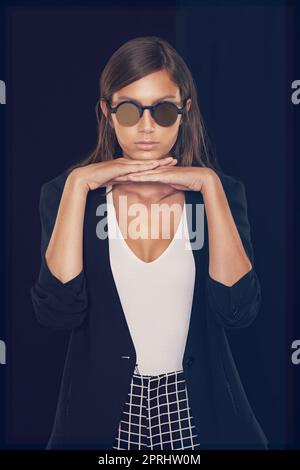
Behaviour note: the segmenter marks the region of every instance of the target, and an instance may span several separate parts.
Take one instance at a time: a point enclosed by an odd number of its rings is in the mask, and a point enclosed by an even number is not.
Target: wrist
[[[81,193],[85,195],[89,192],[89,187],[86,182],[84,178],[82,173],[81,168],[75,168],[68,176],[66,181],[66,185],[71,191],[75,191],[77,193]]]
[[[218,187],[221,183],[219,176],[212,169],[208,168],[206,171],[205,176],[202,183],[201,190],[203,197],[205,197],[211,192],[212,192],[216,191]]]

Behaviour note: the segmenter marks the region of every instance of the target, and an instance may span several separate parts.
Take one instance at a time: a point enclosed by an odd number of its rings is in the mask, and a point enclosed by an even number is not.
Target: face
[[[115,113],[111,114],[113,124],[118,142],[123,151],[123,157],[129,158],[135,160],[159,159],[168,156],[170,151],[177,140],[182,115],[178,114],[177,119],[173,125],[166,127],[158,125],[152,117],[149,109],[146,109],[137,124],[129,127],[123,126],[117,121]],[[136,81],[114,93],[111,100],[111,106],[114,107],[119,103],[128,99],[133,99],[144,105],[151,105],[160,100],[169,101],[182,108],[182,106],[179,88],[170,78],[166,71],[162,70],[150,74]],[[145,140],[159,142],[151,149],[143,149],[138,146],[136,142]],[[109,112],[106,107],[106,104],[102,99],[100,103],[103,112],[107,118]],[[192,101],[189,99],[186,104],[186,110],[188,111]]]

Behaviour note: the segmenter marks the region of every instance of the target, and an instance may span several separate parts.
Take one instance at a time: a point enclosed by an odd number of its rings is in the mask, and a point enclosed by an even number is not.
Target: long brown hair
[[[181,99],[191,98],[191,106],[188,112],[185,110],[182,116],[182,123],[179,127],[177,139],[169,154],[178,159],[177,166],[198,166],[216,169],[220,167],[215,156],[209,151],[210,143],[198,105],[196,85],[189,69],[183,59],[167,41],[157,36],[144,36],[129,40],[113,53],[103,70],[99,79],[100,98],[111,100],[113,94],[122,88],[149,74],[163,69],[167,71],[172,81],[178,85],[180,91]],[[66,172],[70,172],[76,168],[90,164],[114,159],[115,155],[119,155],[123,152],[118,143],[114,129],[101,111],[99,99],[95,107],[97,122],[98,141],[95,148],[84,160],[69,167]]]

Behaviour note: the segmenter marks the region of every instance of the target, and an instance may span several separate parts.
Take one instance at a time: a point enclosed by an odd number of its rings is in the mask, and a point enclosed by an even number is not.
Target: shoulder
[[[49,192],[53,193],[54,192],[60,195],[62,194],[67,179],[70,173],[70,171],[66,170],[56,176],[42,184],[42,192]],[[97,188],[97,190],[93,190],[93,192],[104,193],[106,192],[106,188],[107,187],[104,186]]]
[[[58,208],[66,181],[69,173],[66,170],[52,178],[42,184],[40,192],[40,198],[39,203],[40,211],[41,215],[47,214],[49,216],[56,213]]]
[[[225,173],[218,169],[214,169],[213,171],[217,174],[220,179],[225,190],[227,189],[230,190],[235,188],[238,186],[243,185],[243,184],[242,180],[238,177],[234,175],[229,175]]]
[[[62,192],[64,188],[65,184],[66,181],[69,174],[70,173],[66,170],[49,180],[43,183],[42,188],[43,186],[44,190],[46,189],[50,190],[52,187],[54,191],[55,189],[59,192]]]
[[[40,198],[40,203],[42,207],[47,206],[50,208],[52,207],[56,209],[59,203],[62,196],[66,181],[70,173],[67,169],[63,171],[54,177],[43,183],[41,187]],[[106,190],[106,186],[104,186],[92,191],[95,193],[105,194]],[[88,192],[88,199],[90,196],[91,191]]]
[[[228,199],[233,201],[242,202],[246,199],[245,186],[242,180],[237,176],[229,175],[217,169],[212,170],[218,175],[222,184],[225,193]]]

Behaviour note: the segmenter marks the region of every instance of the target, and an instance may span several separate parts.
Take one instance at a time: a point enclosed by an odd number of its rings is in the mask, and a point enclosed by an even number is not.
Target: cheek
[[[134,139],[135,132],[134,134],[133,128],[116,125],[115,126],[115,130],[116,136],[120,144],[129,146]]]
[[[172,144],[177,140],[179,129],[180,126],[176,124],[176,126],[172,126],[172,128],[164,131],[166,132],[164,134],[163,141],[167,144]]]

